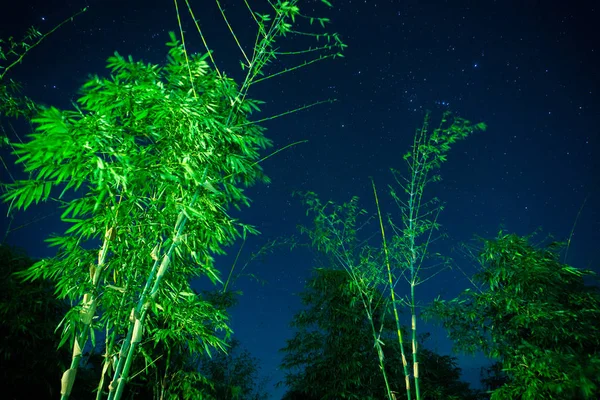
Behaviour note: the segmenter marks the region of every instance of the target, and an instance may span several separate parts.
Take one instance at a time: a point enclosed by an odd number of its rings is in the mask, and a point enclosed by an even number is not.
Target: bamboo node
[[[94,281],[94,277],[96,270],[96,266],[92,263],[90,263],[89,273],[90,275],[90,280]]]
[[[122,378],[118,378],[115,380],[111,381],[111,383],[109,385],[109,391],[113,391],[113,390],[117,389]]]
[[[96,299],[89,293],[84,294],[82,308],[80,311],[80,319],[85,325],[89,325],[94,317],[96,305]]]
[[[109,241],[113,241],[116,237],[116,229],[113,227],[111,227],[107,232],[106,230],[105,239],[105,240]]]
[[[157,244],[151,252],[151,257],[154,261],[158,261],[159,257],[159,244]]]
[[[135,322],[131,342],[133,343],[137,343],[141,342],[143,329],[142,324],[140,319],[136,319]]]
[[[75,380],[76,370],[72,368],[70,368],[64,372],[61,378],[61,395],[70,395]]]
[[[73,352],[73,358],[79,357],[82,354],[82,350],[77,339],[77,337],[74,341]]]
[[[111,360],[109,359],[104,361],[102,371],[102,376],[104,376],[108,373],[110,373],[111,367]]]
[[[170,262],[170,258],[165,256],[162,261],[157,274],[157,277],[162,277],[167,269],[168,266]]]
[[[135,308],[136,307],[132,308],[129,318],[129,321],[133,323],[134,322],[135,322],[137,318],[136,317]]]

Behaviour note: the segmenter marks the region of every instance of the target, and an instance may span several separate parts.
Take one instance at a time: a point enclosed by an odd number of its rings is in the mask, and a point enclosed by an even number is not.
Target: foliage
[[[165,399],[203,399],[212,400],[241,399],[256,400],[267,399],[266,395],[258,381],[258,362],[246,349],[240,349],[239,343],[234,339],[228,345],[227,353],[219,352],[211,357],[202,353],[190,354],[184,346],[177,348],[170,342],[149,343],[141,348],[143,354],[154,362],[151,369],[147,361],[143,362],[139,359],[135,367],[141,373],[135,374],[123,397],[133,399],[142,398]]]
[[[247,350],[242,348],[237,340],[234,339],[230,342],[227,354],[223,353],[219,353],[210,359],[204,357],[199,363],[199,372],[211,382],[210,386],[203,391],[209,398],[213,398],[217,400],[235,399],[254,400],[266,400],[268,396],[259,380],[259,374],[258,360],[251,355]]]
[[[484,399],[482,393],[470,389],[469,384],[461,380],[461,370],[458,366],[456,357],[438,354],[422,346],[423,337],[428,338],[429,334],[421,335],[419,354],[420,362],[423,366],[420,378],[421,382],[422,398],[429,400],[477,400]]]
[[[53,298],[53,287],[49,282],[43,281],[22,283],[16,278],[14,273],[29,268],[34,262],[21,251],[3,244],[0,247],[0,333],[3,339],[0,343],[0,359],[2,359],[2,382],[8,385],[7,392],[15,393],[19,389],[25,398],[35,398],[56,397],[58,393],[56,383],[60,376],[61,359],[56,357],[55,350],[59,337],[55,332],[55,328],[65,310],[65,304]],[[35,363],[29,363],[33,358]]]
[[[113,74],[110,79],[92,78],[84,86],[78,111],[61,111],[55,108],[44,109],[34,121],[38,127],[28,143],[13,145],[32,178],[11,184],[5,199],[11,201],[11,207],[20,208],[49,197],[53,187],[63,188],[60,199],[69,188],[85,189],[80,197],[64,203],[63,220],[71,224],[65,236],[48,239],[60,249],[57,257],[37,263],[23,275],[29,279],[45,278],[56,281],[58,296],[76,304],[62,323],[63,341],[83,349],[90,333],[93,342],[96,329],[105,331],[109,345],[124,333],[130,342],[134,326],[142,329],[145,315],[151,311],[144,331],[156,340],[187,339],[194,348],[224,347],[213,331],[227,329],[224,316],[190,293],[189,278],[206,275],[215,282],[219,279],[210,253],[219,253],[239,235],[238,226],[246,232],[255,232],[252,228],[237,223],[224,212],[229,204],[248,203],[237,183],[241,181],[248,185],[265,178],[256,163],[259,149],[270,145],[258,127],[249,124],[240,116],[230,117],[229,99],[235,96],[235,85],[229,80],[217,80],[209,72],[203,56],[196,55],[189,60],[194,86],[202,90],[202,97],[193,97],[188,90],[190,84],[183,49],[174,39],[170,42],[169,61],[165,68],[125,59],[117,54],[108,61]],[[170,322],[185,329],[162,330],[152,325],[159,314],[165,315]],[[102,240],[101,251],[87,250],[86,243]],[[71,370],[76,370],[82,352],[75,350]],[[168,267],[173,270],[163,285],[159,284]],[[107,363],[116,349],[108,349]],[[189,233],[182,235],[186,221]],[[213,130],[221,130],[222,134],[214,135]]]
[[[2,63],[7,65],[0,65],[0,116],[16,117],[23,116],[31,117],[37,109],[37,105],[30,99],[20,95],[21,85],[17,82],[11,79],[6,80],[6,75],[17,63],[21,61],[27,52],[33,48],[35,41],[44,36],[34,27],[30,27],[21,40],[17,41],[12,37],[5,39],[0,38],[0,59]]]
[[[0,345],[0,357],[2,361],[1,376],[5,386],[6,393],[18,394],[24,398],[34,398],[38,399],[55,398],[60,394],[56,383],[60,377],[60,370],[68,364],[70,353],[65,349],[55,351],[61,338],[55,329],[67,308],[67,304],[53,297],[54,286],[49,281],[24,282],[17,278],[16,274],[30,267],[35,261],[31,259],[21,250],[2,244],[0,249],[0,333],[3,339]],[[85,367],[80,372],[81,390],[74,391],[75,398],[89,398],[96,379],[91,368]]]
[[[381,292],[376,289],[386,285],[381,273],[381,252],[377,249],[359,241],[358,234],[360,230],[367,226],[368,220],[363,223],[362,217],[366,212],[358,207],[358,197],[353,197],[349,202],[339,205],[329,201],[323,204],[314,192],[300,193],[307,208],[307,214],[313,214],[313,227],[300,226],[300,231],[310,237],[312,246],[326,258],[324,265],[345,271],[348,275],[356,292],[356,297],[352,300],[358,303],[363,310],[370,326],[370,340],[377,352],[379,367],[383,378],[383,382],[388,397],[392,396],[390,385],[386,370],[381,337],[383,329],[383,319],[378,325],[375,321],[375,312],[381,306],[381,302],[387,303],[386,299],[377,295]]]
[[[446,159],[450,145],[476,131],[487,129],[484,123],[475,124],[445,112],[437,128],[431,129],[429,113],[425,117],[423,125],[415,134],[412,149],[403,156],[408,165],[408,176],[404,178],[395,170],[391,170],[405,195],[401,196],[390,186],[392,197],[401,210],[402,223],[398,226],[389,217],[388,222],[394,233],[388,247],[384,226],[374,181],[373,187],[378,214],[382,241],[381,249],[367,245],[367,241],[362,242],[357,239],[357,231],[366,225],[357,225],[357,219],[366,212],[358,208],[358,199],[354,198],[349,202],[338,206],[331,202],[322,203],[313,192],[303,193],[303,199],[309,213],[314,215],[314,228],[301,227],[302,232],[308,234],[314,247],[330,256],[330,263],[346,271],[359,291],[359,299],[363,305],[367,318],[372,319],[374,300],[370,295],[374,287],[387,294],[387,298],[376,301],[390,304],[396,326],[397,346],[401,353],[406,386],[405,391],[407,399],[411,398],[411,368],[415,386],[415,398],[420,399],[417,323],[417,306],[415,300],[415,288],[430,278],[421,276],[424,261],[429,257],[428,250],[429,244],[434,240],[433,234],[439,227],[437,216],[442,209],[437,199],[426,201],[424,195],[427,184],[441,180],[435,172]],[[379,354],[379,363],[388,399],[394,398],[386,370],[387,362],[383,356],[380,341],[382,326],[372,325],[372,341]],[[407,353],[400,324],[398,305],[407,306],[411,312],[411,347]],[[397,284],[404,279],[409,285],[408,296],[398,297],[396,291],[401,287]],[[412,354],[412,361],[408,361],[407,354]]]
[[[402,180],[398,179],[399,173],[393,170],[397,182],[404,193],[403,197],[398,196],[392,187],[391,194],[401,211],[402,223],[399,227],[390,221],[394,234],[391,241],[390,254],[386,261],[390,292],[397,325],[399,324],[396,306],[397,302],[394,290],[400,278],[406,280],[409,286],[409,295],[398,300],[409,307],[411,312],[411,332],[412,366],[416,399],[420,400],[421,395],[417,332],[417,307],[415,299],[415,288],[433,276],[425,277],[421,275],[425,259],[430,258],[428,251],[430,243],[434,240],[433,233],[440,228],[436,220],[443,207],[437,205],[438,199],[434,198],[428,201],[424,198],[425,188],[430,183],[442,180],[440,175],[434,174],[447,159],[447,153],[454,142],[464,139],[474,132],[487,129],[485,123],[472,124],[467,120],[453,115],[445,111],[437,128],[431,130],[429,114],[427,112],[422,128],[415,133],[412,149],[403,156],[408,165],[408,176]],[[387,249],[381,213],[377,203],[383,242],[387,256]],[[403,347],[403,337],[398,333],[399,347]],[[411,400],[409,385],[407,381],[407,399]],[[405,368],[405,375],[408,381],[409,373]]]
[[[64,400],[71,392],[76,374],[85,352],[96,347],[96,336],[101,330],[105,339],[105,352],[97,399],[101,398],[108,382],[109,399],[120,399],[144,336],[150,341],[172,344],[184,343],[191,354],[224,348],[229,331],[226,314],[192,291],[188,284],[191,278],[207,277],[214,283],[221,282],[212,257],[239,238],[256,231],[230,217],[226,210],[250,203],[241,187],[268,181],[260,166],[259,152],[271,145],[262,128],[247,117],[258,110],[260,102],[247,98],[248,88],[259,80],[264,65],[281,53],[273,45],[276,37],[287,33],[302,34],[291,29],[295,17],[310,18],[301,15],[295,1],[278,2],[274,8],[276,17],[271,23],[269,15],[252,14],[260,29],[251,60],[246,57],[248,74],[241,87],[216,69],[212,72],[206,61],[212,53],[189,55],[172,34],[168,62],[165,67],[135,61],[116,54],[108,60],[111,78],[92,77],[82,88],[82,94],[73,112],[43,107],[33,120],[37,128],[26,144],[11,144],[30,178],[6,185],[8,190],[3,199],[10,202],[10,209],[26,209],[33,203],[48,200],[56,189],[62,190],[57,200],[63,208],[62,220],[70,225],[64,235],[51,238],[48,242],[60,248],[56,257],[38,262],[20,276],[29,280],[48,279],[56,283],[57,298],[67,300],[72,306],[61,323],[62,334],[61,345],[68,343],[73,348],[71,365],[63,375],[61,393]],[[306,52],[334,52],[300,66],[339,55],[344,46],[338,35],[313,34],[314,38],[327,37],[327,45]],[[323,26],[327,19],[318,19]]]
[[[17,65],[21,63],[27,53],[36,47],[47,37],[66,23],[87,10],[87,8],[84,8],[59,24],[45,34],[40,33],[35,27],[31,27],[26,31],[21,40],[16,40],[11,36],[6,39],[0,38],[0,118],[4,116],[13,117],[23,117],[30,118],[39,111],[38,105],[28,97],[20,95],[21,85],[17,82],[11,79],[6,82],[6,77],[9,71]]]
[[[300,390],[314,397],[322,399],[352,398],[357,399],[378,398],[383,392],[383,381],[378,369],[378,360],[373,346],[369,324],[356,300],[357,290],[352,291],[347,274],[343,271],[332,271],[324,269],[316,269],[314,278],[307,282],[306,290],[301,294],[302,303],[308,308],[295,315],[292,326],[298,330],[293,339],[287,341],[287,346],[281,350],[285,353],[281,367],[292,372],[286,375],[286,385],[293,390]]]
[[[305,309],[295,315],[292,325],[297,331],[294,336],[281,351],[285,353],[281,367],[288,371],[284,382],[288,389],[285,399],[379,399],[385,395],[384,384],[377,353],[372,344],[371,324],[357,298],[359,290],[345,271],[318,268],[300,296]],[[454,358],[440,355],[424,349],[423,360],[427,372],[423,377],[424,394],[426,399],[473,399],[474,394],[469,390],[468,385],[459,381],[460,371]],[[374,311],[373,317],[377,325],[380,321],[384,325],[380,338],[393,393],[400,391],[405,383],[399,348],[393,345],[395,338],[395,322],[382,302]],[[383,293],[373,293],[374,298],[383,298]]]
[[[141,355],[132,364],[132,375],[130,384],[124,392],[125,398],[184,399],[194,399],[203,398],[205,392],[203,388],[211,384],[203,374],[198,371],[196,360],[209,357],[205,349],[199,349],[194,342],[198,339],[192,336],[176,334],[177,333],[186,333],[176,317],[164,313],[157,318],[154,331],[148,334],[154,340],[148,340],[141,342],[138,348]],[[219,309],[206,296],[194,293],[196,299],[201,299],[201,305],[191,307],[190,314],[191,318],[207,318],[203,316],[215,310],[224,314],[224,310]],[[210,309],[206,309],[208,305]]]
[[[474,282],[481,287],[476,290],[467,289],[456,298],[448,301],[437,299],[427,314],[440,318],[458,348],[470,352],[482,349],[489,357],[498,359],[502,374],[494,373],[492,383],[504,380],[504,384],[492,391],[492,399],[596,399],[600,393],[600,293],[597,287],[584,285],[584,277],[591,275],[591,271],[577,269],[559,261],[560,244],[554,243],[541,247],[530,244],[530,238],[501,232],[494,240],[484,240],[478,259],[483,269],[474,276]]]
[[[437,221],[438,215],[444,208],[439,199],[435,197],[428,199],[425,195],[427,185],[441,181],[441,177],[437,172],[445,161],[452,144],[478,131],[485,131],[488,127],[483,123],[473,124],[468,120],[453,115],[446,110],[437,127],[433,129],[429,113],[426,114],[422,127],[416,131],[411,149],[402,157],[408,166],[408,172],[405,177],[399,170],[392,169],[397,186],[390,185],[390,192],[401,213],[401,223],[396,225],[390,217],[389,222],[394,232],[390,241],[390,262],[395,266],[394,279],[403,278],[413,287],[420,285],[432,276],[421,276],[425,260],[433,255],[428,254],[429,245],[435,239],[434,234],[441,227]],[[403,301],[409,308],[414,316],[414,301],[412,294]],[[402,189],[400,193],[396,192],[398,188]]]
[[[199,352],[190,352],[188,342],[172,340],[148,341],[141,344],[140,351],[143,356],[134,363],[133,370],[138,372],[134,374],[130,383],[124,394],[124,398],[183,399],[233,399],[237,398],[252,399],[260,399],[267,398],[258,382],[258,363],[247,350],[241,348],[238,341],[233,339],[226,343],[227,352],[218,352],[212,356]],[[223,313],[237,302],[236,292],[203,291],[200,296]],[[163,319],[161,325],[163,329],[168,329],[167,321]]]

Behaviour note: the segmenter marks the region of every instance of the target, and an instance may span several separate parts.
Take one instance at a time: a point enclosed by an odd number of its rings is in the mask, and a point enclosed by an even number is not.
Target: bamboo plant
[[[307,235],[310,239],[313,247],[326,256],[325,268],[342,270],[348,273],[351,291],[358,294],[355,301],[361,305],[369,323],[370,332],[385,387],[386,398],[393,400],[393,391],[388,377],[384,355],[382,336],[384,329],[385,314],[389,309],[389,301],[377,295],[381,291],[388,289],[381,267],[384,263],[382,258],[380,249],[367,245],[367,241],[361,241],[359,235],[363,229],[368,226],[369,218],[365,222],[362,218],[367,212],[358,206],[358,198],[354,197],[349,201],[340,205],[330,201],[322,202],[314,192],[300,193],[308,214],[313,215],[313,227],[299,226],[300,232]],[[379,324],[375,323],[377,313],[383,313]]]
[[[390,192],[401,213],[401,224],[396,225],[390,217],[388,221],[393,231],[389,253],[377,195],[373,183],[383,242],[386,255],[386,273],[389,280],[390,295],[398,327],[399,326],[397,306],[401,305],[409,307],[411,318],[411,332],[410,336],[415,399],[420,400],[418,344],[417,335],[417,306],[415,296],[415,288],[439,273],[443,269],[439,269],[425,278],[421,273],[426,259],[430,256],[428,249],[434,238],[435,231],[439,230],[438,215],[444,209],[437,198],[428,199],[424,196],[427,185],[441,180],[441,176],[436,172],[447,159],[447,153],[450,149],[450,145],[467,137],[475,131],[487,129],[484,123],[472,124],[465,119],[454,116],[449,112],[445,112],[437,128],[430,129],[430,113],[426,114],[422,127],[416,131],[411,149],[402,157],[407,164],[408,174],[404,176],[396,170],[392,170],[397,183],[404,195],[398,195],[394,187],[390,185]],[[408,295],[395,299],[399,280],[405,280],[409,286]],[[406,397],[411,400],[411,389],[406,360],[403,360],[406,380]],[[398,329],[399,346],[403,349],[402,331]]]
[[[406,198],[397,194],[395,188],[390,186],[391,195],[401,211],[401,224],[395,224],[391,218],[386,221],[394,233],[388,245],[382,213],[374,181],[372,182],[382,243],[378,249],[358,240],[357,233],[367,224],[357,225],[357,219],[366,212],[358,207],[357,198],[338,206],[332,202],[322,203],[313,192],[304,193],[304,201],[309,213],[314,214],[314,228],[300,227],[301,231],[309,236],[315,248],[330,255],[330,267],[344,269],[349,275],[353,284],[361,291],[360,300],[363,304],[367,318],[371,321],[376,308],[382,307],[387,311],[393,312],[405,378],[406,398],[410,400],[413,392],[416,399],[420,399],[418,346],[417,337],[417,306],[415,298],[415,288],[433,276],[424,277],[420,274],[435,232],[439,227],[437,217],[442,208],[437,199],[425,200],[424,195],[426,186],[441,179],[435,172],[446,159],[451,144],[478,130],[485,130],[486,126],[482,123],[473,125],[469,121],[453,116],[448,112],[443,114],[439,127],[431,130],[428,112],[421,128],[416,131],[411,150],[403,156],[409,168],[405,179],[396,170],[392,171]],[[396,394],[392,390],[386,371],[386,362],[383,356],[381,336],[382,328],[372,325],[372,335],[384,382],[386,395],[389,400],[397,400]],[[399,306],[408,307],[411,315],[410,333],[411,359],[409,363],[399,315]],[[373,287],[389,293],[387,300],[375,303],[370,295]],[[408,296],[400,296],[396,293],[400,288],[399,282],[404,279],[409,285]],[[414,380],[414,390],[410,385]]]
[[[68,398],[86,348],[96,347],[96,335],[101,330],[105,338],[103,367],[97,394],[99,400],[108,389],[108,399],[120,399],[130,376],[130,368],[142,340],[164,341],[173,336],[189,342],[192,350],[202,349],[210,354],[211,348],[225,351],[225,340],[230,332],[225,315],[193,292],[188,284],[192,278],[207,277],[215,284],[221,281],[213,258],[240,237],[258,232],[252,227],[239,222],[227,214],[229,208],[249,204],[241,187],[269,181],[260,168],[260,152],[272,144],[263,134],[264,129],[248,117],[255,111],[260,111],[258,101],[247,98],[248,89],[255,83],[324,59],[339,56],[345,46],[336,34],[312,34],[316,39],[325,38],[325,44],[305,52],[318,55],[313,59],[270,76],[263,76],[263,67],[278,56],[287,55],[274,47],[276,37],[304,33],[291,29],[298,17],[324,26],[328,19],[301,15],[295,1],[277,1],[273,6],[274,18],[248,10],[259,28],[253,54],[242,61],[247,75],[240,87],[217,68],[210,52],[190,56],[185,49],[183,33],[180,26],[182,43],[171,33],[168,62],[164,67],[135,61],[116,54],[108,60],[111,78],[92,77],[85,85],[73,111],[43,108],[33,121],[37,127],[27,143],[15,143],[17,162],[24,165],[29,178],[9,184],[3,199],[10,202],[10,209],[26,209],[33,203],[48,200],[57,188],[62,190],[56,199],[64,209],[61,219],[70,226],[63,235],[47,239],[50,244],[59,248],[55,257],[38,262],[22,275],[26,279],[49,279],[56,284],[57,297],[70,301],[72,307],[61,323],[62,343],[73,347],[71,365],[62,377],[62,399]],[[159,319],[168,323],[166,330],[156,323]]]
[[[32,26],[28,29],[21,40],[17,41],[12,37],[5,38],[0,38],[0,117],[6,116],[15,118],[20,117],[30,118],[34,113],[38,111],[38,107],[36,103],[27,97],[20,95],[20,84],[12,79],[8,79],[8,74],[13,68],[21,63],[28,53],[39,45],[49,36],[68,22],[72,22],[74,18],[87,11],[87,6],[68,18],[59,23],[47,32],[42,34],[39,30]],[[4,142],[8,142],[7,138]]]

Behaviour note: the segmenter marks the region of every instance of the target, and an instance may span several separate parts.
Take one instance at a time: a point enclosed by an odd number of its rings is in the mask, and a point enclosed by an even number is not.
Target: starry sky
[[[446,250],[477,235],[493,237],[501,226],[511,233],[529,234],[539,227],[561,240],[569,237],[578,213],[582,210],[573,233],[568,262],[577,267],[599,270],[599,255],[593,250],[600,235],[600,162],[600,138],[597,118],[600,114],[600,45],[594,35],[600,7],[592,1],[454,1],[334,0],[331,10],[314,0],[299,3],[301,11],[330,18],[329,31],[338,32],[348,47],[343,58],[321,62],[255,86],[249,96],[265,101],[260,118],[331,97],[338,101],[264,123],[276,149],[298,140],[308,140],[264,162],[263,167],[273,182],[247,190],[254,204],[237,215],[258,228],[263,234],[246,242],[241,254],[243,261],[269,239],[297,233],[296,225],[308,223],[301,202],[290,194],[296,190],[314,190],[323,200],[346,201],[358,195],[365,210],[375,212],[369,176],[378,184],[384,213],[398,212],[383,188],[393,180],[388,168],[403,168],[402,155],[409,149],[415,129],[421,125],[425,110],[432,110],[434,119],[447,109],[474,122],[486,122],[489,129],[454,145],[441,171],[443,181],[428,189],[447,204],[439,220],[448,236]],[[178,31],[173,1],[131,0],[36,0],[16,3],[0,13],[0,37],[19,36],[32,24],[43,33],[87,5],[89,10],[61,28],[28,55],[9,77],[24,83],[25,94],[42,103],[67,109],[89,74],[105,74],[105,60],[116,51],[151,63],[164,62],[169,31]],[[260,360],[261,372],[273,384],[284,376],[277,368],[282,357],[277,351],[293,333],[288,326],[294,312],[300,310],[299,294],[314,265],[311,254],[283,249],[259,262],[249,264],[246,270],[266,281],[262,284],[242,277],[234,286],[245,293],[231,315],[236,337]],[[42,239],[61,228],[53,204],[48,203],[16,215],[5,241],[26,248],[33,258],[53,255]],[[190,1],[220,68],[236,79],[241,77],[238,53],[213,0]],[[455,295],[468,285],[461,272],[453,269],[421,286],[420,300]],[[241,0],[221,1],[237,35],[252,40],[256,32]],[[465,379],[475,383],[484,359],[460,356]],[[428,346],[447,354],[452,347],[438,327],[422,325],[434,334]],[[189,17],[182,20],[190,51],[204,51]],[[229,255],[218,259],[223,274],[227,274],[240,245],[229,248]],[[2,170],[2,181],[21,176],[16,167]],[[273,71],[291,64],[283,60],[272,65]],[[275,400],[284,390],[268,387]],[[289,37],[285,43],[293,47],[294,36]],[[463,265],[469,273],[473,266]]]

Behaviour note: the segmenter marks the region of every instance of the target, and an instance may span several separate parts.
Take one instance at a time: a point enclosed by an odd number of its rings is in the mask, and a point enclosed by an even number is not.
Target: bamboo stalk
[[[129,370],[133,361],[136,349],[142,337],[145,318],[151,301],[156,298],[163,277],[166,273],[171,260],[172,253],[178,244],[183,233],[184,228],[187,221],[185,214],[181,211],[178,216],[175,228],[175,234],[172,242],[168,250],[164,255],[158,269],[158,257],[155,261],[152,269],[147,278],[145,286],[139,298],[137,306],[131,310],[129,327],[126,338],[123,342],[119,355],[119,357],[113,378],[109,387],[109,395],[108,400],[119,400],[121,397],[129,376]],[[200,192],[198,187],[191,201],[190,206],[193,206]],[[204,172],[204,180],[206,179],[207,167]]]

